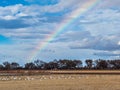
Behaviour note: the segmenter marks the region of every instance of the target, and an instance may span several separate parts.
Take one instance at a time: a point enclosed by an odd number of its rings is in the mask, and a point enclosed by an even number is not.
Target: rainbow
[[[74,11],[70,13],[68,17],[67,17],[60,23],[58,27],[55,28],[55,30],[53,30],[53,32],[47,36],[46,37],[44,40],[44,42],[40,42],[31,53],[28,58],[27,60],[30,61],[32,61],[42,49],[46,48],[51,41],[58,35],[63,31],[72,23],[78,19],[76,18],[78,18],[82,15],[96,6],[101,0],[87,0],[89,1],[85,3],[81,6],[80,4],[80,7],[79,7]]]

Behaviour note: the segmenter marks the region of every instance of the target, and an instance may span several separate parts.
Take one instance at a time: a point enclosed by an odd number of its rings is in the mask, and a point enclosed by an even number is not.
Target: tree
[[[4,68],[8,70],[12,69],[11,68],[11,64],[10,63],[6,61],[7,62],[3,62]]]
[[[75,69],[79,69],[82,68],[82,61],[80,60],[75,60],[73,61],[75,64]]]
[[[72,63],[70,62],[68,61],[70,60],[65,59],[63,60],[59,60],[58,62],[60,70],[61,69],[70,69],[72,67]]]
[[[92,69],[93,64],[93,60],[89,59],[85,61],[86,64],[88,69]]]
[[[63,60],[59,60],[58,63],[60,69],[77,69],[81,67],[82,65],[82,61],[78,60],[69,60],[65,59]]]
[[[11,65],[11,69],[15,69],[19,68],[19,64],[16,62],[12,62]]]
[[[110,63],[112,68],[115,69],[120,69],[120,60],[112,60],[108,62]]]
[[[53,69],[51,70],[55,69],[58,69],[59,68],[58,63],[57,61],[50,61],[52,62],[45,63],[44,69]]]
[[[95,61],[96,65],[96,68],[99,69],[108,69],[108,64],[106,60],[99,60],[101,59]]]
[[[4,66],[0,64],[0,70],[3,70],[4,68]]]
[[[34,63],[37,69],[43,69],[45,64],[45,62],[41,60],[38,60],[34,61]]]
[[[28,63],[25,64],[25,69],[30,69],[28,70],[35,69],[35,64],[32,62]]]

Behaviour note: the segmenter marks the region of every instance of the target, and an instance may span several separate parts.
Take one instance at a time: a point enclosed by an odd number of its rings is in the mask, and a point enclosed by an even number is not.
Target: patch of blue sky
[[[4,0],[0,1],[0,6],[6,7],[4,6],[10,6],[18,4],[29,5],[29,3],[27,1],[23,0]]]
[[[7,44],[7,45],[12,43],[12,40],[9,38],[2,35],[0,35],[0,45]]]
[[[63,20],[67,17],[64,15],[66,15],[68,11],[62,11],[58,12],[47,12],[40,16],[45,17],[46,17],[45,23],[46,22],[54,22],[58,23],[59,21],[59,23],[63,21],[61,20]]]
[[[116,10],[119,12],[120,12],[120,8],[118,7],[112,7],[109,9]]]
[[[27,3],[33,4],[37,4],[43,6],[50,5],[54,5],[58,3],[60,1],[58,0],[25,0],[29,2]]]
[[[58,3],[60,1],[58,0],[4,0],[0,1],[0,6],[6,7],[4,6],[10,6],[18,4],[27,5],[34,5],[34,4],[42,6],[50,5],[54,5]]]

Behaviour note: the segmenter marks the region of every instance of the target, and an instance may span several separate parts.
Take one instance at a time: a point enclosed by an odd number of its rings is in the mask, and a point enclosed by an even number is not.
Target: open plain
[[[88,74],[90,73],[84,74],[73,74],[75,73],[69,74],[58,74],[58,71],[57,74],[51,74],[29,75],[1,75],[0,78],[0,90],[120,90],[120,76],[119,74]],[[93,71],[89,72],[92,73],[92,72]],[[95,73],[95,71],[93,72]]]

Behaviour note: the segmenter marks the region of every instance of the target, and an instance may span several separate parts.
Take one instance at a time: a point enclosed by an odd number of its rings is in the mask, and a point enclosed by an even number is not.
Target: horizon
[[[83,60],[83,61],[87,59],[120,59],[120,4],[120,0],[114,0],[116,1],[110,0],[69,0],[69,2],[62,0],[15,0],[11,1],[9,0],[5,0],[0,2],[0,62],[8,61],[11,62],[15,61],[20,63],[23,64],[26,62],[33,61],[38,59],[41,60],[45,60],[46,63],[55,59],[59,60],[60,59],[76,59]]]

